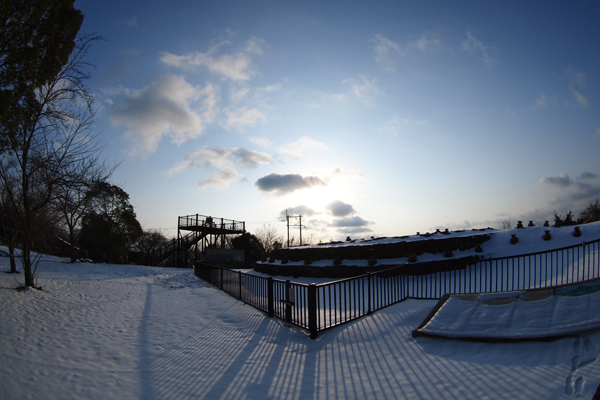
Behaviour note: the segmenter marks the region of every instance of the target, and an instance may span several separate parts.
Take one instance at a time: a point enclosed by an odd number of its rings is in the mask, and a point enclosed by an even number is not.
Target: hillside
[[[254,270],[272,275],[330,277],[334,278],[353,276],[397,266],[411,266],[407,273],[428,273],[440,268],[462,268],[480,259],[505,257],[540,252],[575,245],[600,239],[600,221],[588,224],[578,225],[580,236],[574,236],[576,226],[556,227],[526,227],[522,229],[500,230],[491,229],[430,233],[399,237],[362,239],[354,241],[288,248],[274,251],[269,260],[258,263]],[[515,244],[510,243],[514,234],[519,241]],[[543,238],[547,231],[551,237],[548,241]]]

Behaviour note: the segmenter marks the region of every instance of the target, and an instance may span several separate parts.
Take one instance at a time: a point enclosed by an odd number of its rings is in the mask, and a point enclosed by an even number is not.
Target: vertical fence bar
[[[273,282],[273,278],[268,276],[267,281],[267,298],[268,306],[267,305],[268,312],[268,316],[273,318],[274,314],[274,297]]]
[[[308,325],[311,339],[315,339],[318,334],[317,319],[317,291],[316,284],[312,283],[308,286]]]
[[[285,303],[285,320],[288,324],[292,322],[292,309],[293,295],[293,291],[290,280],[286,280],[285,283],[285,291],[284,295]]]

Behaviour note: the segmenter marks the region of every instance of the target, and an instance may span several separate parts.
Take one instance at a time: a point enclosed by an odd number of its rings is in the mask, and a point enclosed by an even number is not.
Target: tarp
[[[420,326],[413,332],[413,336],[423,335],[461,339],[491,341],[550,340],[566,336],[574,336],[600,329],[600,281],[596,280],[580,284],[548,289],[540,289],[525,291],[484,294],[470,294],[462,295],[456,294],[444,296]]]

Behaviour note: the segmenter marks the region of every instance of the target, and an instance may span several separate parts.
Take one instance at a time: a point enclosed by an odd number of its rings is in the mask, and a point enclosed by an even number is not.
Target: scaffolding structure
[[[175,267],[184,268],[191,266],[191,262],[202,254],[206,254],[206,250],[210,248],[218,248],[225,249],[228,235],[240,235],[245,233],[245,221],[238,221],[195,214],[196,215],[178,216],[178,229],[177,238],[172,240],[164,246],[156,251],[152,258],[152,264],[157,265],[171,257],[172,262],[170,264]]]

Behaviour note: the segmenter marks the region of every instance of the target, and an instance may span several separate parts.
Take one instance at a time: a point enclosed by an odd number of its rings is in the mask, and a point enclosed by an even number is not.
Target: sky
[[[87,60],[96,67],[88,84],[97,95],[98,114],[94,129],[104,141],[106,159],[122,162],[111,179],[126,190],[144,229],[160,229],[170,236],[176,235],[177,216],[196,214],[243,221],[250,233],[269,225],[285,233],[284,215],[302,216],[303,236],[316,242],[375,236],[396,236],[447,228],[451,230],[501,226],[501,220],[542,222],[572,210],[576,215],[600,197],[598,150],[600,146],[600,55],[594,46],[600,41],[598,1],[542,2],[423,1],[419,2],[265,1],[109,1],[77,0],[74,5],[86,15],[80,33],[96,33],[104,37],[90,48]]]

